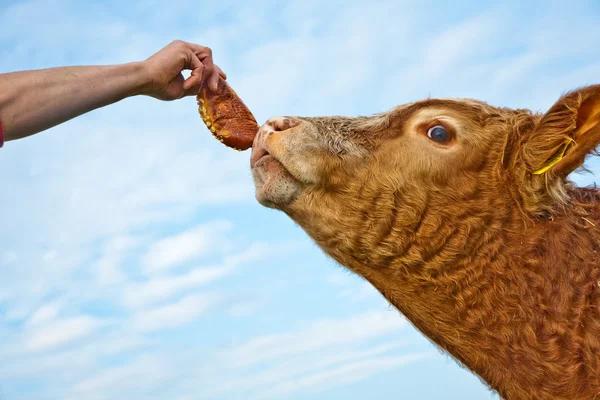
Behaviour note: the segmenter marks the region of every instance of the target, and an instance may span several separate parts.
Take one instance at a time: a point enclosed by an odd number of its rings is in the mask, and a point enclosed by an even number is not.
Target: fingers
[[[220,76],[225,80],[227,79],[227,78],[226,74],[222,71],[220,67],[218,67],[215,63],[214,65],[215,67],[218,71]]]
[[[204,62],[204,59],[207,59],[210,63],[211,68],[212,68],[213,60],[212,55],[212,51],[210,48],[196,44],[188,42],[182,42],[185,43],[198,57],[198,58]]]
[[[193,96],[197,95],[201,88],[202,84],[201,80],[196,79],[196,75],[192,81],[192,75],[184,82],[184,96]],[[214,69],[213,73],[209,78],[209,88],[214,91],[218,88],[218,82],[219,76],[226,81],[226,74],[214,63]],[[194,73],[192,70],[192,74]],[[213,88],[213,84],[215,85]]]
[[[225,80],[227,75],[215,64],[212,72],[207,78],[203,78],[209,73],[207,68],[193,55],[191,56],[196,59],[192,65],[196,66],[195,68],[191,66],[192,71],[190,76],[184,81],[183,87],[186,92],[186,95],[197,94],[203,82],[207,79],[209,88],[214,92],[218,89],[218,83],[219,77]]]
[[[218,87],[219,78],[226,79],[226,75],[213,61],[212,50],[207,47],[179,40],[176,40],[146,60],[145,65],[152,80],[143,90],[156,98],[172,98],[177,91],[177,96],[197,94],[202,84],[206,84],[211,91],[215,92]],[[192,70],[190,75],[186,80],[180,75],[185,70]]]
[[[198,60],[203,64],[204,68],[202,79],[203,82],[207,78],[211,78],[213,74],[214,69],[214,65],[212,55],[212,51],[210,48],[192,43],[184,42],[191,50],[195,55]],[[209,81],[209,88],[215,90],[214,82]]]
[[[192,43],[184,42],[194,53],[198,59],[204,66],[203,74],[201,76],[201,82],[208,78],[208,86],[213,92],[217,90],[219,77],[220,76],[224,79],[226,79],[226,75],[213,61],[212,51],[210,48]]]
[[[218,88],[219,75],[219,71],[215,68],[214,67],[211,75],[210,75],[208,83],[210,89],[214,92],[216,92]]]
[[[188,60],[184,68],[191,69],[191,75],[184,81],[183,86],[184,90],[187,90],[196,85],[199,85],[203,82],[206,71],[206,67],[200,60],[195,53],[190,50],[187,56]]]

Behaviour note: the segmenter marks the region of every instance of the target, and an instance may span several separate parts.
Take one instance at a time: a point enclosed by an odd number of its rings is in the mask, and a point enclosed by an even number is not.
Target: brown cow
[[[415,327],[507,399],[600,399],[600,192],[594,188],[577,188],[567,178],[600,143],[600,86],[590,86],[566,94],[543,116],[524,110],[497,108],[475,100],[431,99],[400,106],[384,113],[368,117],[273,117],[263,125],[254,141],[251,160],[257,199],[264,206],[281,210],[298,223],[329,256],[370,282],[383,296],[413,323]]]

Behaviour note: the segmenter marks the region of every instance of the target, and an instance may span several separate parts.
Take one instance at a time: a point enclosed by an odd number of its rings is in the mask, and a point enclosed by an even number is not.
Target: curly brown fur
[[[578,188],[567,178],[600,143],[600,86],[591,86],[566,94],[545,114],[494,107],[478,101],[429,99],[405,105],[372,117],[339,117],[303,118],[298,126],[275,135],[265,134],[265,144],[289,171],[291,176],[310,176],[310,180],[296,184],[299,193],[290,204],[276,205],[301,226],[325,252],[347,268],[365,278],[419,330],[506,399],[600,399],[600,192],[594,188]],[[457,141],[444,147],[428,142],[421,127],[439,119],[458,132]],[[576,143],[568,147],[563,158],[541,175],[533,172],[548,164],[567,137]]]

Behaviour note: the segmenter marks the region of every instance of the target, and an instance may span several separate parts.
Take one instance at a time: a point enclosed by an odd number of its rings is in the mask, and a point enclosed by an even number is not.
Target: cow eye
[[[430,139],[438,143],[445,143],[449,142],[452,138],[451,134],[450,134],[446,128],[441,125],[437,125],[432,127],[428,130],[427,135]]]

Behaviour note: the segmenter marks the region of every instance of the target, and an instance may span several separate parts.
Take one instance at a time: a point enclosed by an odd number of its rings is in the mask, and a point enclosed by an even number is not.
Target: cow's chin
[[[302,186],[300,182],[277,160],[271,155],[267,154],[260,158],[252,167],[252,173],[255,185],[255,197],[260,204],[266,207],[284,211],[297,199],[301,192]]]

